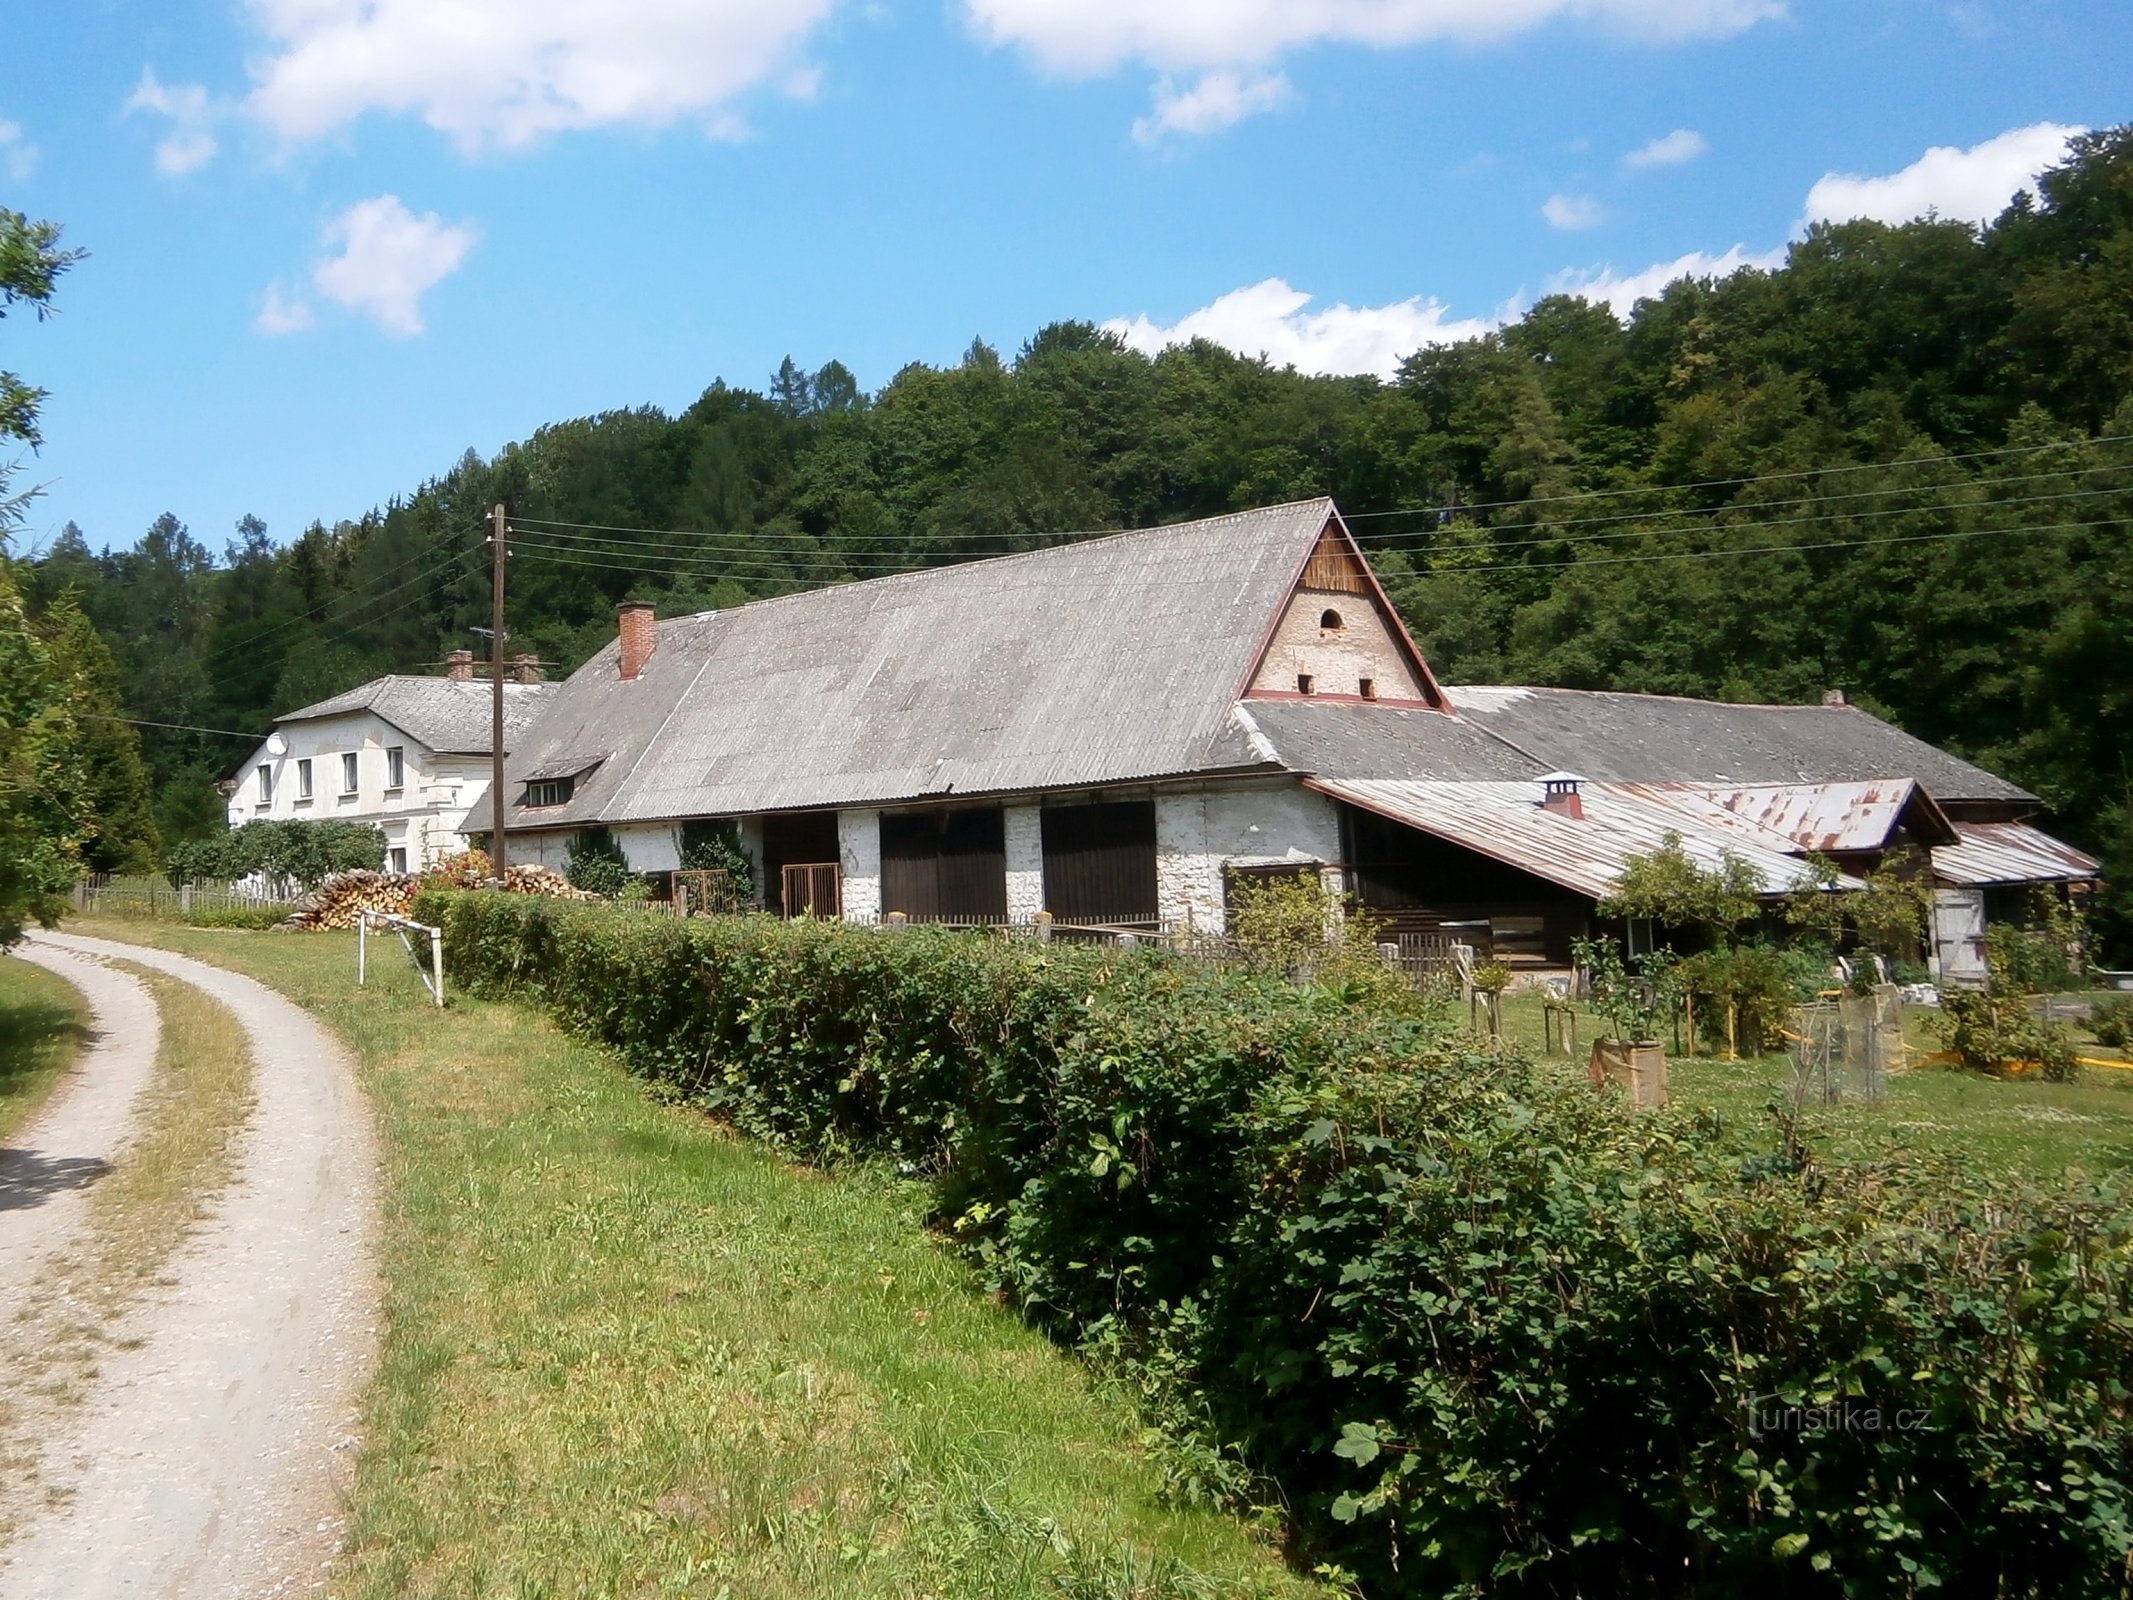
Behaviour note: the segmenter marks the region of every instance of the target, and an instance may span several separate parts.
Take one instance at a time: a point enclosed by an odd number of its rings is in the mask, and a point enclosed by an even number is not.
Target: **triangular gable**
[[[1448,709],[1444,694],[1348,529],[1334,512],[1306,552],[1270,625],[1238,695],[1242,699],[1309,699],[1342,702],[1377,702],[1411,708]]]

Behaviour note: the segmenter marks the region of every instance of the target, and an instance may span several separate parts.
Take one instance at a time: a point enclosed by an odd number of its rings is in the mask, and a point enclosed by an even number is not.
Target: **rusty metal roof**
[[[2006,780],[1907,733],[1855,706],[1736,704],[1672,696],[1518,686],[1445,687],[1451,708],[1549,767],[1563,767],[1597,780],[1624,782],[1682,781],[1707,785],[1821,784],[1872,779],[1914,779],[1941,802],[1972,800],[2038,804],[2037,797]]]
[[[1931,853],[1935,876],[1953,885],[1977,886],[2087,880],[2100,876],[2100,864],[2092,857],[2026,823],[1956,823],[1961,844],[1935,847]]]
[[[1618,784],[1608,786],[1658,804],[1671,806],[1717,826],[1745,820],[1757,830],[1781,834],[1802,850],[1838,854],[1885,849],[1898,826],[1908,820],[1923,843],[1956,843],[1957,833],[1928,794],[1912,779],[1873,779],[1853,782],[1719,786],[1674,782]]]
[[[1721,826],[1623,791],[1629,786],[1587,785],[1581,792],[1584,816],[1572,817],[1542,808],[1539,781],[1436,782],[1354,780],[1307,778],[1310,787],[1598,900],[1614,888],[1628,859],[1660,848],[1672,833],[1697,865],[1714,870],[1728,853],[1745,861],[1761,875],[1767,894],[1780,894],[1804,885],[1805,872],[1788,839],[1735,817]],[[1841,887],[1859,887],[1858,879],[1844,878]]]

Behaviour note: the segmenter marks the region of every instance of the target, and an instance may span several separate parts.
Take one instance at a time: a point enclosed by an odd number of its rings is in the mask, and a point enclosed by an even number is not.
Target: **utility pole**
[[[489,540],[492,550],[492,666],[492,805],[491,854],[492,872],[501,885],[506,873],[505,718],[505,627],[506,508],[500,502],[492,509]]]

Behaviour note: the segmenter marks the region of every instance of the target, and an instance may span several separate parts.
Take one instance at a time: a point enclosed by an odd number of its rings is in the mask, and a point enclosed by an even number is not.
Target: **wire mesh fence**
[[[1829,1106],[1847,1102],[1879,1104],[1885,1096],[1888,1075],[1904,1065],[1901,989],[1894,985],[1882,985],[1865,994],[1851,994],[1795,1007],[1789,1032],[1797,1097]]]
[[[176,887],[162,874],[95,874],[77,883],[73,898],[76,909],[87,913],[180,920],[223,913],[293,911],[299,897],[280,886],[249,880],[197,880]]]

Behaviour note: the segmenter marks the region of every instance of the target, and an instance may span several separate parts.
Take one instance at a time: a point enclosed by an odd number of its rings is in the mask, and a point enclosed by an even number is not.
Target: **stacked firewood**
[[[563,874],[547,867],[535,865],[512,865],[507,869],[504,887],[508,892],[545,895],[580,901],[598,900],[601,896],[573,887]]]
[[[407,875],[352,868],[327,875],[286,920],[285,926],[314,929],[354,929],[365,910],[407,916],[416,893],[417,879]]]

